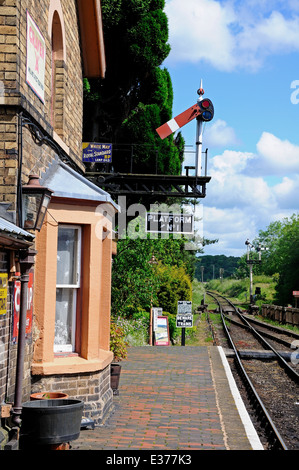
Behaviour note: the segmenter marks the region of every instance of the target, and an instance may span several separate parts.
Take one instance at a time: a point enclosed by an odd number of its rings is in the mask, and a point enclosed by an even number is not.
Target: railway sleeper
[[[277,355],[273,352],[270,350],[248,350],[242,349],[244,350],[238,350],[238,353],[241,358],[248,359],[259,359],[264,360],[262,359],[268,360],[277,359]],[[291,353],[283,351],[278,351],[279,353],[285,360],[290,362],[294,357],[294,353]],[[224,350],[226,357],[234,357],[235,353],[233,349],[224,349]]]

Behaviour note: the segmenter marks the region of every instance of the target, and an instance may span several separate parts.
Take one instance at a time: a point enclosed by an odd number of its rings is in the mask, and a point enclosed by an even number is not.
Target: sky
[[[207,184],[206,197],[201,200],[203,216],[197,227],[207,239],[219,239],[218,243],[204,247],[204,255],[240,256],[246,252],[245,241],[257,238],[260,230],[265,230],[272,222],[299,212],[299,0],[250,0],[246,1],[226,0],[166,0],[165,11],[168,18],[170,54],[162,65],[167,68],[171,76],[174,96],[173,118],[196,103],[199,97],[197,93],[202,78],[205,98],[209,98],[214,106],[214,119],[203,126],[203,151],[208,150],[208,164],[207,173],[212,180]],[[196,119],[180,129],[185,140],[186,148],[184,165],[195,165]]]

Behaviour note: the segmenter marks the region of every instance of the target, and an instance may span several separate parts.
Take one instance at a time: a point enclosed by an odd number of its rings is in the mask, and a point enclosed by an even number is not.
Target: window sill
[[[55,375],[74,374],[79,373],[92,372],[105,369],[113,360],[113,354],[111,351],[99,350],[99,357],[92,359],[85,359],[79,356],[70,355],[72,356],[54,357],[53,362],[32,363],[31,371],[32,375]]]
[[[54,352],[54,358],[71,357],[79,357],[79,354],[75,352]]]

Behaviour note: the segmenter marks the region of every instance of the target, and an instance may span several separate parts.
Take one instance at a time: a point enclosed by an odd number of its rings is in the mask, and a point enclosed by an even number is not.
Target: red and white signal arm
[[[156,130],[159,135],[161,139],[164,139],[194,119],[197,118],[207,122],[213,119],[214,113],[214,108],[210,99],[204,99],[198,102],[174,118],[170,120],[158,128]]]

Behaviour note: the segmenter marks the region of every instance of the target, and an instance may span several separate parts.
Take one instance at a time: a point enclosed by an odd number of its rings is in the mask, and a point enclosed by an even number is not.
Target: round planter
[[[73,399],[59,399],[55,400],[48,399],[44,400],[36,400],[24,403],[22,406],[22,423],[20,433],[20,449],[32,448],[35,446],[60,444],[74,440],[79,437],[84,404],[82,401]]]
[[[36,392],[38,393],[31,394],[30,397],[30,401],[38,400],[55,399],[68,399],[69,397],[66,393],[60,392]]]

